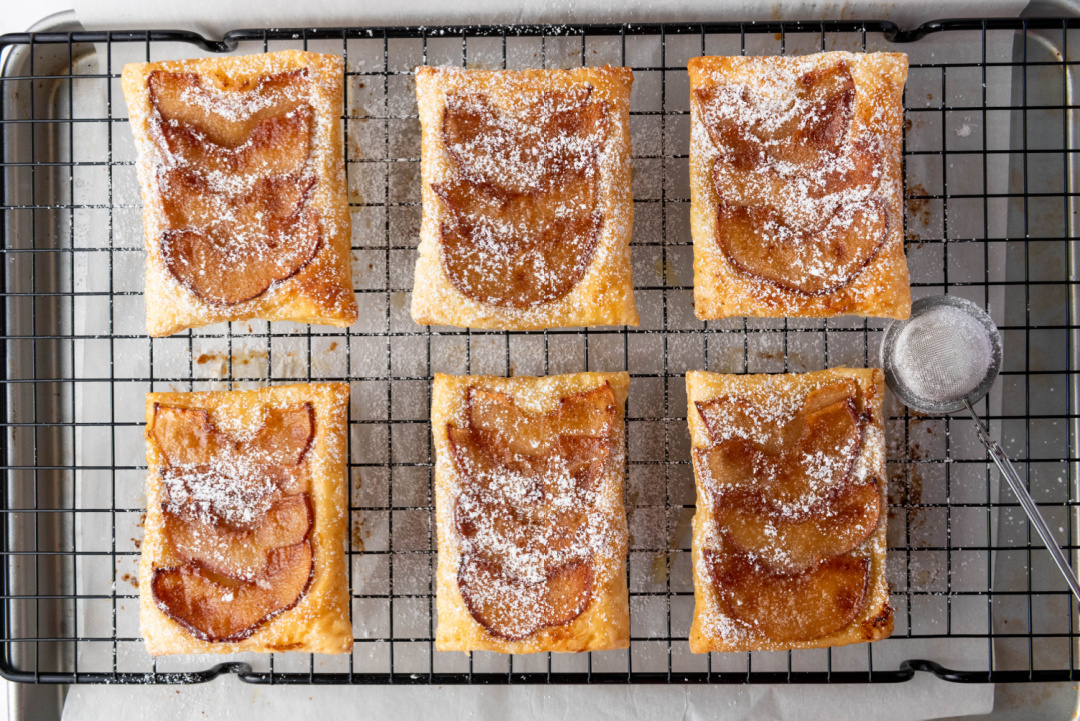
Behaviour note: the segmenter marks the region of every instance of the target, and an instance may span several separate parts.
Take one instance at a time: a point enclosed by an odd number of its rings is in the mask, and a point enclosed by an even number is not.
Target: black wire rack
[[[875,366],[883,322],[852,318],[695,321],[692,310],[692,245],[689,231],[687,58],[702,54],[800,54],[829,49],[909,52],[904,145],[907,249],[914,295],[960,294],[988,308],[1005,335],[1005,365],[994,391],[981,407],[1070,555],[1076,557],[1077,453],[1074,205],[1076,23],[1068,20],[942,20],[908,31],[884,22],[238,30],[215,42],[189,32],[54,32],[1,37],[3,276],[4,419],[0,527],[0,674],[11,680],[52,683],[191,683],[233,672],[250,683],[607,683],[902,682],[921,670],[959,682],[1078,680],[1077,606],[966,422],[918,416],[890,401],[887,421],[890,496],[888,570],[896,616],[895,636],[878,644],[794,652],[691,655],[686,641],[693,601],[688,524],[695,498],[685,417],[684,371],[796,372],[840,365]],[[348,330],[263,322],[225,324],[151,340],[142,331],[142,229],[132,141],[117,78],[126,62],[291,48],[343,54],[346,60],[345,136],[359,322]],[[424,63],[484,67],[557,67],[607,63],[631,66],[636,74],[631,114],[635,207],[633,258],[641,327],[514,333],[420,327],[407,311],[419,225],[419,131],[411,69]],[[143,499],[142,394],[152,390],[201,390],[309,380],[350,381],[350,581],[356,650],[345,658],[287,654],[151,659],[142,648],[138,630],[137,562]],[[582,370],[628,370],[633,378],[628,404],[627,506],[632,534],[629,564],[632,647],[627,651],[571,655],[449,654],[434,650],[432,458],[428,409],[432,373],[547,374]]]

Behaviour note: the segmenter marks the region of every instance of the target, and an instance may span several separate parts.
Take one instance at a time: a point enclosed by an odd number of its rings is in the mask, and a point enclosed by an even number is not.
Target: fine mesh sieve
[[[1001,337],[988,315],[975,304],[958,297],[944,295],[925,298],[915,302],[909,319],[892,323],[886,331],[881,350],[882,363],[890,389],[908,406],[925,413],[936,414],[952,413],[964,409],[965,402],[974,403],[986,394],[997,376],[1001,360]]]
[[[997,376],[1002,358],[1000,333],[988,315],[974,303],[957,297],[944,295],[925,298],[913,303],[910,319],[892,322],[886,329],[881,347],[881,360],[889,388],[910,408],[932,415],[947,414],[966,408],[975,422],[981,440],[1020,502],[1076,597],[1080,600],[1080,583],[1013,465],[974,410],[973,404],[986,395]]]

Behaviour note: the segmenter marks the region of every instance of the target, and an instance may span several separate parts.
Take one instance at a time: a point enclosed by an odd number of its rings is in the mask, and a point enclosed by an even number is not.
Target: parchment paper
[[[333,716],[419,718],[458,717],[501,719],[512,713],[515,718],[740,718],[856,720],[868,717],[907,720],[987,713],[993,706],[993,686],[949,684],[919,673],[910,683],[885,686],[678,686],[514,688],[251,687],[229,677],[194,687],[72,687],[65,709],[65,719],[97,719],[107,707],[112,718],[153,719],[200,716],[258,720],[268,713],[297,720]],[[713,2],[633,3],[591,2],[491,2],[483,0],[443,4],[406,0],[376,6],[326,0],[301,5],[279,0],[258,3],[214,0],[162,3],[107,0],[75,0],[80,19],[87,28],[189,28],[215,36],[233,27],[401,24],[670,21],[754,19],[883,18],[909,27],[938,15],[940,2],[853,5],[827,2],[793,3]],[[951,667],[985,667],[986,640],[953,639],[895,646],[897,655],[927,657]],[[76,373],[85,377],[108,377],[110,358],[89,348],[76,359]],[[76,254],[76,290],[91,289],[106,269],[94,266],[97,254]],[[80,479],[78,505],[86,507],[107,507],[111,501],[106,487],[90,478]],[[116,242],[129,245],[142,244],[137,211],[114,220]],[[118,485],[117,505],[138,507],[142,480],[135,474]],[[100,333],[100,319],[91,305],[76,308],[75,333]],[[81,594],[97,589],[111,577],[111,568],[84,568],[79,577]],[[137,636],[136,600],[128,600],[117,619],[119,636]],[[104,607],[82,609],[82,629],[101,627],[106,635],[112,619]],[[987,2],[964,14],[1016,15],[1024,2]],[[123,351],[124,373],[137,377],[149,369],[149,360],[140,357],[138,344],[131,344],[131,353]],[[116,332],[140,332],[142,307],[133,303],[116,322]],[[104,399],[94,397],[94,386],[80,383],[78,405],[90,420]],[[172,360],[155,355],[155,371],[170,376],[158,364],[186,369],[190,361],[185,340]],[[122,670],[143,668],[146,660],[139,647],[119,648]],[[109,232],[101,215],[87,219],[76,237],[99,238]],[[141,288],[138,264],[117,269],[117,285]],[[116,160],[126,159],[131,149],[126,126],[120,125],[114,139]],[[80,466],[102,463],[92,442],[79,442]],[[82,547],[109,542],[100,529],[79,528]],[[137,189],[118,183],[114,202],[138,204]],[[1004,256],[991,249],[990,276],[1003,276]],[[118,450],[139,457],[142,451],[137,433]],[[85,149],[106,140],[88,135],[75,143]],[[212,659],[199,658],[175,668],[205,668]],[[1009,127],[998,126],[990,134],[1007,144]],[[79,649],[89,668],[97,649]],[[132,389],[131,400],[141,414],[140,389]],[[137,538],[139,530],[121,523],[122,534]],[[1000,412],[1000,397],[991,397],[991,412]],[[212,372],[197,387],[214,387]],[[122,99],[115,99],[114,115],[123,114]],[[114,56],[111,72],[119,72],[121,58]],[[953,624],[963,623],[963,613],[954,610]],[[990,299],[992,308],[1002,308],[1001,297]],[[954,453],[964,440],[953,438]],[[84,126],[75,132],[95,133]],[[1008,95],[1008,86],[994,91]]]
[[[87,29],[120,29],[171,28],[196,30],[214,37],[234,28],[320,26],[393,25],[436,25],[492,23],[607,23],[851,19],[890,20],[906,28],[944,16],[987,17],[1016,17],[1028,3],[1022,0],[986,0],[961,6],[945,6],[933,0],[912,0],[896,2],[860,2],[821,0],[756,2],[752,0],[672,0],[668,1],[568,0],[399,0],[383,3],[316,0],[299,4],[290,0],[264,0],[257,2],[190,0],[183,2],[139,2],[135,0],[72,0],[78,16]]]

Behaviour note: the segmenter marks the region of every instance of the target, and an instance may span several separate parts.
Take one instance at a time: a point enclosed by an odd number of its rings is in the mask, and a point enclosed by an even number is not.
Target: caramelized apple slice
[[[704,401],[695,402],[695,406],[711,440],[715,443],[737,435],[750,437],[759,445],[763,445],[765,438],[779,440],[781,435],[771,419],[763,422],[750,399],[738,396],[724,395]],[[861,392],[858,383],[853,378],[844,378],[808,392],[796,415],[805,416],[848,399],[852,400],[857,411],[862,411]]]
[[[169,466],[193,466],[209,464],[211,460],[229,447],[228,441],[223,438],[205,410],[155,404],[153,417],[152,436]]]
[[[559,458],[580,492],[588,492],[596,489],[612,450],[610,438],[597,438],[566,435],[560,435]]]
[[[222,88],[205,86],[199,74],[156,71],[148,77],[150,100],[160,120],[153,125],[159,148],[172,165],[192,165],[202,170],[244,174],[257,172],[266,175],[289,173],[301,167],[310,156],[310,138],[314,115],[306,101],[307,71],[302,70],[254,78],[234,84],[221,76]]]
[[[836,156],[841,152],[852,122],[856,88],[847,63],[841,60],[831,67],[813,69],[799,78],[798,89],[804,108],[798,119],[797,128],[789,134],[790,142],[777,144],[774,151],[777,160],[806,165],[820,161],[823,156]]]
[[[587,608],[592,597],[593,579],[591,565],[586,562],[575,562],[554,570],[540,583],[527,583],[511,579],[494,564],[480,558],[468,556],[462,558],[459,570],[458,583],[463,600],[473,618],[493,635],[511,641],[523,640],[541,628],[569,624]]]
[[[607,382],[594,389],[563,398],[555,411],[544,416],[532,416],[521,411],[509,395],[470,386],[467,397],[467,415],[472,429],[504,437],[506,443],[514,453],[537,455],[545,454],[553,447],[555,436],[604,438],[609,434],[617,411],[614,394]]]
[[[694,90],[693,95],[702,122],[719,154],[719,158],[743,174],[765,160],[761,140],[753,132],[753,124],[759,124],[761,120],[752,119],[756,113],[756,105],[745,85],[717,85]]]
[[[455,528],[472,552],[498,565],[520,562],[547,565],[564,562],[583,548],[586,538],[587,510],[583,507],[559,508],[519,508],[483,492],[470,494],[455,507]],[[506,550],[512,548],[512,558],[505,558]]]
[[[877,526],[881,511],[880,493],[874,482],[842,487],[839,493],[814,506],[805,519],[773,515],[752,496],[736,493],[721,496],[714,506],[714,517],[721,532],[737,549],[755,556],[776,570],[792,571],[805,569],[822,559],[847,553],[863,542]]]
[[[507,447],[510,453],[537,456],[545,454],[552,447],[553,439],[549,431],[546,417],[535,417],[522,412],[516,405],[511,397],[503,393],[470,387],[467,394],[467,413],[471,429],[483,432],[486,437],[496,438]]]
[[[731,206],[771,205],[790,192],[791,177],[797,177],[800,189],[807,197],[817,199],[842,191],[871,186],[877,181],[881,164],[881,145],[871,136],[851,137],[856,89],[847,62],[841,61],[831,66],[810,71],[795,82],[789,107],[777,109],[775,103],[760,104],[744,85],[723,85],[695,90],[694,97],[702,121],[719,153],[712,172],[718,196]]]
[[[807,415],[798,414],[781,430],[779,450],[775,450],[753,440],[744,438],[730,438],[707,448],[694,448],[694,454],[699,474],[710,487],[714,497],[736,489],[759,495],[761,502],[773,513],[790,513],[815,502],[846,481],[861,448],[862,429],[853,401],[849,398]]]
[[[521,97],[515,113],[504,113],[494,107],[485,95],[454,93],[448,96],[442,126],[444,144],[463,176],[472,183],[491,186],[509,193],[523,194],[551,187],[565,174],[593,163],[606,138],[608,123],[605,102],[588,103],[592,88],[576,88],[568,91],[531,94]]]
[[[241,444],[241,452],[249,454],[264,464],[276,466],[293,467],[300,465],[309,449],[315,435],[315,413],[311,402],[284,407],[274,407],[268,408],[262,425],[252,438]]]
[[[605,383],[592,390],[563,398],[558,411],[558,433],[563,436],[586,436],[596,438],[603,438],[608,436],[617,413],[615,397],[609,383]]]
[[[597,207],[597,174],[592,167],[588,172],[574,173],[555,186],[538,193],[507,195],[468,182],[434,185],[432,189],[450,211],[453,221],[442,225],[440,249],[443,266],[449,280],[462,295],[488,305],[521,309],[532,308],[564,297],[575,287],[587,270],[599,239],[603,218]]]
[[[153,107],[163,118],[187,125],[207,124],[207,131],[215,143],[234,146],[243,142],[251,133],[254,126],[263,119],[280,115],[305,101],[308,88],[308,69],[302,69],[238,79],[219,73],[212,74],[154,71],[148,78],[148,88]]]
[[[562,566],[550,574],[547,580],[547,591],[545,601],[545,626],[561,626],[570,623],[586,610],[592,597],[594,580],[594,576],[591,563],[581,561]]]
[[[786,446],[791,449],[784,457],[781,467],[777,469],[777,480],[769,491],[784,503],[791,503],[836,487],[846,481],[861,449],[862,427],[853,400],[846,399],[804,416],[799,416],[784,429]]]
[[[830,294],[849,284],[874,258],[886,238],[889,225],[888,215],[880,199],[855,206],[842,205],[816,229],[803,230],[789,226],[772,206],[743,207],[720,204],[716,224],[718,245],[731,265],[740,272],[787,290],[810,296]]]
[[[472,617],[493,635],[511,641],[520,640],[530,635],[540,628],[542,623],[539,611],[544,599],[544,583],[527,584],[514,582],[501,573],[496,565],[481,558],[463,557],[459,568],[458,583],[462,598]]]
[[[711,440],[715,443],[737,436],[748,436],[761,446],[773,440],[773,436],[779,437],[778,430],[772,422],[762,420],[749,399],[736,396],[721,396],[710,400],[695,402],[695,406]]]
[[[165,537],[171,550],[184,561],[197,563],[203,568],[223,576],[238,580],[252,580],[266,568],[268,561],[268,552],[274,549],[294,545],[306,539],[312,526],[313,518],[308,495],[302,494],[280,499],[270,507],[253,528],[248,530],[236,530],[220,523],[208,524],[173,511],[168,504],[163,504]]]
[[[227,221],[196,229],[169,230],[161,235],[161,250],[165,265],[173,276],[199,298],[212,305],[227,306],[249,301],[265,293],[270,287],[295,275],[314,259],[321,245],[318,213],[306,208],[290,216],[268,219],[262,232],[235,235],[236,228]]]
[[[270,117],[258,122],[245,142],[233,147],[215,144],[200,128],[165,121],[155,129],[159,148],[169,164],[195,167],[204,172],[226,173],[232,175],[278,175],[292,173],[302,168],[311,156],[311,130],[314,117],[310,106],[304,105],[278,117]]]
[[[718,594],[728,613],[771,640],[780,643],[793,643],[811,641],[839,632],[853,622],[864,606],[868,589],[870,559],[845,556],[827,558],[804,572],[792,575],[774,572],[754,564],[745,557],[734,553],[721,553],[706,549],[703,553]]]
[[[616,413],[614,394],[607,383],[598,388],[562,399],[559,408],[544,416],[531,416],[522,412],[507,394],[476,388],[469,388],[467,411],[471,431],[447,427],[456,464],[463,476],[489,476],[501,468],[529,477],[534,491],[537,483],[560,484],[567,474],[581,491],[589,491],[599,478],[611,452],[610,432]],[[552,497],[559,489],[544,490],[545,496]]]
[[[222,523],[237,531],[253,530],[264,514],[282,495],[277,474],[265,466],[250,464],[238,458],[232,457],[225,461],[206,466],[162,469],[161,475],[165,491],[164,499],[172,511],[186,518],[206,524]]]
[[[800,409],[800,415],[806,416],[832,406],[837,403],[851,399],[857,413],[862,410],[861,390],[854,378],[846,378],[813,390],[807,394]]]
[[[812,70],[799,78],[791,94],[789,107],[777,109],[775,102],[768,102],[763,106],[745,85],[718,85],[694,90],[694,96],[703,124],[724,161],[743,171],[779,160],[808,168],[841,152],[852,120],[856,88],[846,62],[840,61],[831,67]]]
[[[307,591],[314,569],[311,546],[306,540],[298,544],[269,551],[265,572],[254,581],[228,585],[219,582],[196,564],[188,563],[175,568],[155,569],[151,583],[152,592],[159,609],[199,639],[210,642],[232,642],[247,638],[263,623],[294,606]]]
[[[452,459],[459,475],[483,485],[486,479],[498,470],[499,465],[496,459],[481,449],[474,436],[479,436],[479,432],[464,428],[460,428],[448,424],[447,429],[448,438]]]
[[[314,175],[276,175],[260,179],[247,192],[235,193],[215,189],[205,177],[191,168],[162,168],[158,172],[158,183],[163,211],[171,228],[196,228],[214,224],[227,217],[230,225],[238,235],[264,232],[271,219],[280,220],[299,213],[308,199],[317,181]]]

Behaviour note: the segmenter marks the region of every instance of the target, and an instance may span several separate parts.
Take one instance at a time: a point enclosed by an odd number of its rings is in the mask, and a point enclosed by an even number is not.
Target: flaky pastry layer
[[[633,223],[629,122],[630,91],[634,75],[628,68],[604,67],[560,70],[481,71],[447,67],[421,67],[416,70],[417,97],[422,131],[422,187],[423,217],[412,301],[412,319],[422,324],[514,330],[606,325],[637,325],[629,247]],[[448,210],[433,188],[454,178],[454,161],[443,140],[442,130],[448,97],[454,94],[480,94],[500,112],[511,113],[520,106],[523,95],[568,91],[591,87],[589,103],[606,102],[608,123],[607,139],[599,150],[599,209],[604,221],[585,273],[567,294],[531,308],[502,307],[481,302],[460,292],[450,280],[442,260],[440,228],[451,219]]]
[[[344,64],[340,56],[289,50],[271,53],[126,65],[121,77],[138,154],[137,166],[144,205],[143,216],[147,251],[146,272],[146,329],[151,336],[167,336],[187,329],[220,322],[252,319],[281,320],[346,327],[356,321],[358,309],[352,288],[351,259],[351,222],[348,207],[340,117],[342,112]],[[306,72],[306,101],[314,112],[310,141],[310,156],[303,170],[317,178],[307,200],[308,207],[317,213],[321,244],[316,254],[293,275],[275,283],[254,298],[233,304],[215,304],[199,296],[170,272],[163,256],[161,238],[170,228],[164,212],[159,172],[170,165],[154,135],[159,116],[151,97],[149,79],[154,72],[198,75],[204,88],[251,88],[264,78],[296,71]],[[222,185],[227,188],[238,179],[224,179]],[[242,108],[235,111],[241,120],[245,112]],[[206,120],[210,111],[197,111]]]
[[[826,317],[849,315],[906,319],[910,313],[909,273],[904,252],[901,143],[904,114],[902,99],[907,73],[907,56],[900,53],[865,53],[827,52],[809,56],[727,57],[697,57],[688,62],[691,90],[691,133],[690,156],[691,224],[694,247],[694,303],[697,319],[708,320],[738,316],[761,317]],[[779,80],[780,76],[823,72],[840,62],[845,63],[855,84],[850,128],[841,149],[850,152],[853,139],[870,138],[880,151],[875,178],[875,196],[881,199],[889,224],[878,250],[853,278],[833,291],[810,294],[771,282],[736,265],[719,245],[717,219],[722,200],[714,184],[713,169],[719,152],[706,127],[701,106],[694,99],[695,93],[721,87],[746,88],[749,95],[790,79]],[[762,181],[762,167],[732,172],[747,183]],[[795,179],[777,193],[789,198],[798,193],[801,180]],[[828,275],[828,252],[818,266],[808,272]],[[856,206],[865,208],[867,203],[859,201]]]
[[[481,650],[518,654],[549,651],[562,652],[595,651],[628,648],[630,631],[626,563],[628,536],[623,498],[624,459],[624,407],[629,381],[628,373],[580,373],[545,377],[451,376],[437,373],[434,380],[431,417],[436,456],[436,512],[438,543],[436,649],[466,651]],[[537,415],[552,412],[564,398],[596,389],[608,382],[615,396],[617,415],[611,438],[613,452],[599,481],[594,509],[605,516],[606,527],[613,529],[606,547],[592,559],[595,576],[591,601],[584,611],[567,625],[542,628],[524,639],[511,641],[493,635],[471,615],[457,582],[462,552],[453,516],[463,483],[454,462],[447,431],[447,424],[464,425],[469,387],[508,394],[522,411]]]
[[[346,435],[349,385],[342,383],[277,385],[256,390],[148,394],[146,404],[147,476],[147,512],[140,564],[140,627],[149,655],[290,651],[334,654],[351,652],[353,643],[346,562],[348,531]],[[314,522],[309,537],[314,557],[313,575],[308,589],[296,605],[265,622],[253,634],[238,642],[209,642],[199,639],[160,610],[153,596],[150,582],[154,569],[174,567],[180,563],[164,537],[164,486],[160,475],[166,461],[153,436],[156,405],[206,410],[217,427],[234,437],[243,437],[257,429],[267,408],[291,406],[310,402],[314,410],[315,435],[305,457]]]
[[[767,375],[738,375],[693,371],[687,374],[688,419],[692,448],[707,448],[713,443],[696,404],[724,396],[734,397],[771,413],[797,410],[811,391],[848,378],[858,383],[869,422],[852,472],[863,478],[877,478],[882,510],[878,524],[870,534],[850,555],[869,558],[869,580],[863,607],[852,622],[838,632],[809,641],[779,643],[770,639],[730,616],[718,595],[702,551],[724,552],[725,543],[713,519],[713,502],[696,459],[694,465],[697,494],[697,508],[693,519],[692,556],[695,604],[689,639],[690,650],[694,653],[821,648],[878,640],[891,636],[894,622],[886,574],[886,548],[887,492],[884,433],[882,409],[885,389],[883,372],[879,369],[835,368],[811,373]]]

